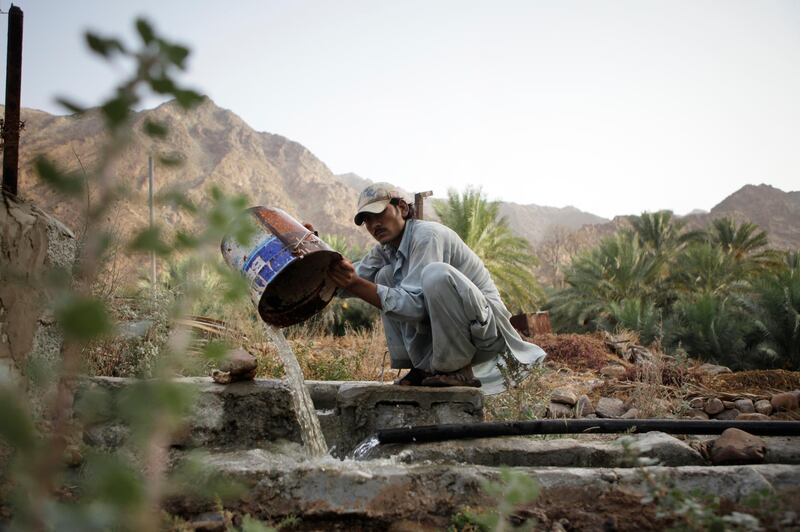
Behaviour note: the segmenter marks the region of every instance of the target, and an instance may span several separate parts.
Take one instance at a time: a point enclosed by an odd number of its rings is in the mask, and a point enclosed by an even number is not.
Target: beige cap
[[[354,223],[360,226],[363,222],[363,214],[368,213],[382,213],[393,198],[403,198],[403,194],[397,188],[390,184],[385,182],[378,182],[367,186],[361,193],[358,200],[357,208],[357,212],[354,218]]]

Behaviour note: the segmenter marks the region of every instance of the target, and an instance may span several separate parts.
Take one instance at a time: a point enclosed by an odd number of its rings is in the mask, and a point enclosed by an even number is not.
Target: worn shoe
[[[394,385],[407,386],[421,386],[424,379],[425,379],[433,375],[432,374],[417,368],[411,368],[405,375],[394,381]]]
[[[459,370],[448,373],[438,373],[432,376],[426,378],[421,382],[421,386],[438,387],[467,386],[468,387],[481,387],[481,382],[473,375],[472,367],[469,365]]]

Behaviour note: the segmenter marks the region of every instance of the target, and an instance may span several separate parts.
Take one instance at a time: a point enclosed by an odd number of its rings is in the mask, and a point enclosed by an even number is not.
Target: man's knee
[[[433,262],[424,267],[421,274],[421,283],[423,292],[428,297],[435,297],[436,294],[453,286],[449,281],[457,270],[450,265],[442,262]]]

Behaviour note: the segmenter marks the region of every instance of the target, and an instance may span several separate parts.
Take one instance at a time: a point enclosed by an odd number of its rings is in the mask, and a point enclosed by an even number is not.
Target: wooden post
[[[415,215],[415,219],[424,219],[423,214],[424,198],[432,195],[432,191],[423,192],[415,193],[414,198]]]
[[[21,92],[22,49],[23,33],[23,13],[20,8],[12,4],[8,13],[9,19],[7,50],[5,110],[3,129],[3,164],[2,189],[4,193],[14,196],[18,195],[18,171]]]

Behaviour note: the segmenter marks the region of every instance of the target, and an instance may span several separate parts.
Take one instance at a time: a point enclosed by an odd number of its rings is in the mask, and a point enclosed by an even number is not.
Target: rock
[[[694,372],[709,376],[713,376],[725,373],[732,373],[731,369],[727,367],[718,365],[710,364],[703,364],[700,366],[694,369]]]
[[[701,397],[695,397],[690,400],[689,403],[690,408],[698,410],[703,410],[705,406],[706,401],[705,398]]]
[[[587,395],[581,395],[578,400],[575,409],[575,417],[580,418],[585,417],[591,414],[595,414],[595,409],[591,401]]]
[[[765,399],[763,399],[755,402],[754,407],[756,412],[762,414],[769,416],[773,412],[773,408],[770,401]]]
[[[759,463],[763,462],[766,454],[766,444],[762,439],[739,429],[729,428],[724,431],[721,436],[713,442],[710,452],[712,463],[716,465],[729,465]]]
[[[689,419],[708,420],[709,416],[703,410],[693,409],[687,413],[687,417],[691,418]]]
[[[585,418],[588,419],[597,419],[598,417],[596,413],[591,413],[593,414],[589,414],[585,415]]]
[[[734,408],[732,409],[727,409],[720,413],[714,416],[715,419],[720,420],[735,420],[739,416],[741,412]]]
[[[718,414],[723,411],[725,407],[722,401],[715,397],[708,400],[705,405],[704,410],[707,414],[712,415]]]
[[[734,407],[738,410],[743,413],[754,413],[755,409],[753,401],[750,399],[745,398],[743,399],[739,399],[734,402]]]
[[[615,364],[605,366],[600,369],[600,374],[606,377],[610,378],[621,379],[626,373],[626,367],[616,364]]]
[[[561,387],[563,388],[558,388],[552,391],[550,399],[551,402],[559,403],[568,405],[572,406],[576,404],[578,399],[577,395],[572,389]]]
[[[230,373],[235,376],[240,375],[247,375],[252,373],[257,369],[258,361],[256,357],[248,352],[240,347],[227,352],[219,364],[219,370]]]
[[[726,409],[732,409],[736,407],[734,402],[732,401],[726,401],[724,400],[722,401],[725,408]]]
[[[793,392],[786,392],[773,395],[770,401],[771,405],[776,412],[797,410],[799,402],[798,398]]]
[[[199,532],[223,532],[228,528],[223,514],[219,512],[206,512],[195,517],[188,523],[192,530]]]
[[[602,418],[620,418],[625,412],[623,401],[613,398],[601,397],[595,409],[597,415]]]
[[[740,421],[757,421],[770,420],[770,417],[766,415],[758,413],[742,413],[734,419]]]
[[[620,417],[623,419],[637,419],[639,416],[639,412],[637,408],[631,408]]]
[[[553,418],[573,418],[573,408],[569,406],[562,403],[550,402],[548,408],[548,417]]]

